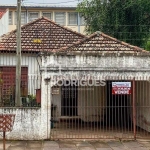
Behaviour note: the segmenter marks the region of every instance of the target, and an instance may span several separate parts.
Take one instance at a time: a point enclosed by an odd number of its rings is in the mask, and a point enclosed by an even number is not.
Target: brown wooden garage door
[[[13,100],[15,96],[15,87],[16,73],[16,69],[15,67],[7,66],[2,66],[1,68],[0,66],[0,71],[2,75],[1,74],[3,83],[2,86],[2,92],[1,90],[2,94],[1,94],[4,102],[5,101],[6,101],[11,98],[10,97],[10,95]],[[22,67],[21,70],[21,96],[27,96],[28,86],[28,68],[26,67]]]

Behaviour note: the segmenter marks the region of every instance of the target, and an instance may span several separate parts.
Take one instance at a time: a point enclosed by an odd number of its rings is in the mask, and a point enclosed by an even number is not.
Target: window
[[[28,15],[29,22],[30,22],[38,18],[39,17],[39,13],[37,12],[29,12],[29,17]]]
[[[13,12],[11,11],[9,11],[9,25],[12,25],[13,23],[13,17],[12,16]]]
[[[68,25],[77,25],[78,23],[78,13],[74,12],[70,12],[72,13],[68,13]]]
[[[62,25],[66,25],[66,19],[65,12],[56,12],[55,15],[55,22],[58,24]]]
[[[51,20],[52,18],[52,13],[50,12],[43,12],[43,14],[42,12],[43,16]]]
[[[26,23],[26,12],[21,12],[21,23],[22,25]],[[15,24],[17,24],[17,12],[15,12]]]
[[[15,87],[16,83],[15,84],[16,80],[16,67],[8,66],[1,66],[0,69],[0,71],[2,75],[1,74],[1,79],[3,82],[3,84],[1,86],[1,93],[0,97],[1,101],[3,104],[3,106],[15,106],[15,91],[16,85]],[[26,67],[21,67],[21,86],[20,88],[21,92],[21,96],[23,97],[27,97],[28,93],[27,94],[28,90],[28,68]]]
[[[41,82],[40,77],[38,80],[36,75],[29,75],[29,72],[28,67],[22,66],[21,69],[21,74],[20,93],[20,99],[17,100],[21,101],[17,104],[15,100],[16,88],[16,66],[11,66],[7,65],[9,66],[0,66],[0,104],[1,104],[0,107],[12,107],[16,106],[31,107],[39,107],[41,103],[41,91],[39,87]]]

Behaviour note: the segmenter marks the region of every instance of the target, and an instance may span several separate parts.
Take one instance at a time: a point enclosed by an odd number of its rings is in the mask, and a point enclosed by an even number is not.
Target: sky
[[[77,1],[82,1],[80,0],[23,0],[23,3],[29,5],[73,5],[73,6],[77,4],[79,2]],[[17,4],[17,0],[0,0],[0,5],[5,4]]]

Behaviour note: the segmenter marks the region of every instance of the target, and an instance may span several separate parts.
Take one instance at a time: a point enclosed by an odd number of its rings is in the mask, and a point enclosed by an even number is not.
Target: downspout
[[[78,11],[78,31],[80,34],[80,16]]]
[[[26,8],[26,23],[28,23],[28,10]]]

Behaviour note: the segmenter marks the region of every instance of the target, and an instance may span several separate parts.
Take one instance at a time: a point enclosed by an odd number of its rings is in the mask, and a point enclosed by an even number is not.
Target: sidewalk
[[[145,140],[135,141],[125,141],[109,140],[105,141],[103,140],[95,141],[97,140],[92,141],[80,140],[62,140],[58,141],[7,141],[6,144],[6,150],[150,150],[150,141]],[[3,144],[1,140],[0,143],[0,150],[3,150]]]

